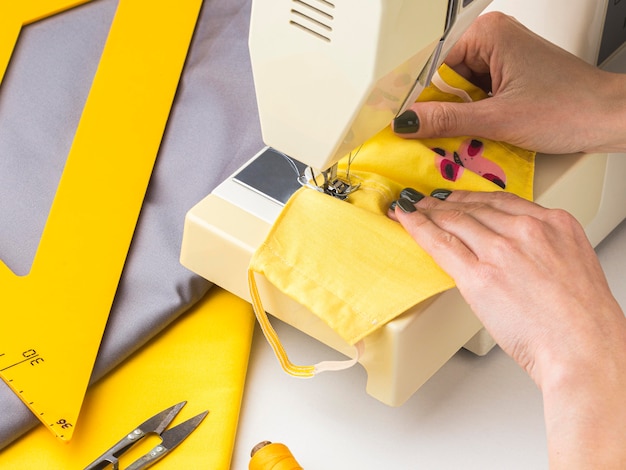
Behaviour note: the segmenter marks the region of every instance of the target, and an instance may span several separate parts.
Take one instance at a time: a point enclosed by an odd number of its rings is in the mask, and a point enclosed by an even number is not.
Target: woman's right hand
[[[417,102],[404,114],[394,120],[393,127],[398,135],[408,138],[446,137],[468,135],[506,142],[535,151],[558,154],[564,153],[606,151],[626,151],[626,75],[608,73],[590,65],[533,33],[511,17],[496,12],[480,16],[452,49],[446,59],[446,63],[462,75],[491,94],[490,98],[474,103]]]

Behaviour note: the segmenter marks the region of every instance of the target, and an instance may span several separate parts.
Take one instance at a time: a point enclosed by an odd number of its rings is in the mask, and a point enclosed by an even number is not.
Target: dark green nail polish
[[[403,212],[407,213],[411,213],[416,211],[416,209],[414,205],[410,200],[403,198],[402,198],[397,201],[397,205]]]
[[[395,209],[397,205],[397,200],[394,200],[391,204],[390,203],[389,210],[394,211],[395,211]]]
[[[395,133],[402,134],[407,134],[416,133],[419,129],[419,119],[416,113],[412,110],[408,110],[403,113],[394,119],[393,125],[393,129]]]
[[[434,189],[436,190],[432,191],[431,196],[432,197],[442,200],[446,200],[449,195],[450,195],[452,191],[445,189]]]
[[[411,188],[406,188],[402,190],[400,194],[400,198],[404,198],[409,200],[410,201],[414,204],[418,203],[419,201],[425,197],[424,194],[421,193]]]

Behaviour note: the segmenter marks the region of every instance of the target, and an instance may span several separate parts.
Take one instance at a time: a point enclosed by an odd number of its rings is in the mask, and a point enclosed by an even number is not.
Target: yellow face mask
[[[287,203],[264,242],[254,254],[249,267],[249,284],[255,312],[265,335],[287,373],[307,378],[321,371],[349,367],[358,360],[360,341],[375,330],[417,304],[454,286],[453,282],[413,240],[400,225],[387,217],[387,210],[403,188],[411,187],[424,194],[430,194],[434,189],[488,191],[504,190],[532,200],[535,153],[503,143],[469,137],[411,140],[398,137],[387,127],[363,145],[350,165],[351,184],[360,184],[360,188],[343,201],[305,187],[296,192]],[[268,320],[256,287],[255,273],[265,276],[275,287],[307,308],[325,322],[349,344],[357,346],[357,357],[351,361],[304,366],[292,365]],[[485,93],[468,82],[444,65],[419,99],[426,101],[472,101],[487,98]],[[340,162],[340,172],[347,173],[347,158]]]

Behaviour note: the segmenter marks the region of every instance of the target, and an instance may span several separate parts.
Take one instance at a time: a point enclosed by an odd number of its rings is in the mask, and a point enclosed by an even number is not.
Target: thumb
[[[497,131],[493,124],[499,122],[494,117],[494,105],[492,98],[470,103],[430,102],[419,102],[412,105],[403,113],[395,118],[392,124],[393,131],[401,137],[410,138],[454,137],[468,135],[486,138],[493,138]],[[490,125],[485,125],[488,121]],[[484,135],[488,133],[494,135]]]

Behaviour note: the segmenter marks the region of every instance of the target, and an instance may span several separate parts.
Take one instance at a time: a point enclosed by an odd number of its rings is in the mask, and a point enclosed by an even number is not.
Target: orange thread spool
[[[251,454],[251,459],[249,465],[249,470],[303,470],[290,451],[284,444],[278,443],[272,443],[269,441],[263,441],[253,448]]]

